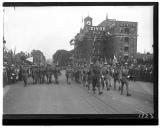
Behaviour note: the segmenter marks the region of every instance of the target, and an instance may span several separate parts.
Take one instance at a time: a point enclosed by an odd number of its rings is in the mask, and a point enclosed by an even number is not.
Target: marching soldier
[[[112,80],[110,73],[109,64],[108,66],[105,62],[105,65],[102,69],[102,80],[103,90],[106,85],[107,91],[110,90],[111,82],[111,78]]]
[[[120,66],[118,66],[114,68],[113,79],[114,77],[114,88],[116,91],[116,83],[117,81],[120,85],[121,81],[120,82],[121,73],[119,67]],[[120,87],[119,85],[119,89],[120,91]]]
[[[47,84],[51,83],[52,76],[51,65],[47,65],[46,70],[47,83]]]
[[[83,86],[87,87],[88,85],[87,86],[88,82],[88,71],[87,66],[83,68]]]
[[[93,63],[91,61],[89,68],[88,73],[87,71],[88,78],[87,79],[88,83],[87,84],[88,90],[90,90],[90,84],[92,84],[93,72]]]
[[[28,71],[27,66],[24,66],[22,69],[22,78],[24,82],[24,87],[28,86],[27,85],[27,75],[28,77],[27,69]]]
[[[131,96],[131,94],[129,92],[129,88],[128,75],[129,70],[127,66],[127,62],[126,64],[125,62],[126,65],[124,66],[122,66],[121,73],[122,73],[121,84],[121,96],[123,93],[123,88],[125,84],[126,86],[127,96]]]
[[[100,96],[102,93],[100,89],[100,85],[102,85],[100,83],[101,73],[99,65],[95,65],[93,68],[93,76],[92,81],[93,91],[95,94],[96,88],[97,86],[99,93]]]
[[[35,71],[35,84],[38,84],[39,80],[39,68],[40,67],[36,66]]]
[[[106,73],[107,69],[106,65],[107,67],[107,62],[105,62],[103,67],[101,67],[101,81],[102,89],[104,89],[105,85],[105,77],[104,77]]]
[[[35,82],[34,76],[35,68],[33,65],[31,68],[31,76],[33,81],[33,85]]]
[[[45,75],[45,68],[46,67],[42,66],[40,68],[40,84],[43,84],[44,83]]]
[[[58,76],[60,72],[59,67],[58,69],[58,65],[57,64],[54,70],[54,75],[56,85],[57,84],[59,84],[58,77]]]
[[[43,74],[43,67],[41,65],[39,71],[39,75],[40,79],[39,77],[40,80],[40,84],[42,84]]]
[[[66,70],[66,74],[67,84],[71,84],[72,71],[71,66],[69,64]]]

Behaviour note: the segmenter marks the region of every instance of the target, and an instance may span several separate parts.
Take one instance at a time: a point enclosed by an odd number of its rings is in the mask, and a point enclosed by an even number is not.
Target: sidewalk
[[[10,88],[10,85],[5,85],[5,87],[3,89],[3,96],[5,96]]]
[[[18,81],[12,84],[5,85],[3,88],[3,96],[5,96],[7,94],[11,87],[12,86],[19,84],[20,84],[24,81]]]

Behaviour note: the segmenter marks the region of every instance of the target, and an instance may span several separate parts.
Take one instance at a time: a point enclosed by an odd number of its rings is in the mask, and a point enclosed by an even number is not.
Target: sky
[[[82,19],[89,15],[89,16],[93,18],[93,26],[97,25],[106,19],[107,14],[109,19],[114,19],[122,21],[129,21],[138,22],[138,34],[137,47],[137,51],[142,53],[147,52],[153,53],[152,45],[153,43],[153,6],[74,6],[70,6],[64,7],[58,6],[56,7],[15,7],[15,9],[12,7],[5,7],[4,18],[4,34],[6,42],[6,47],[9,49],[16,49],[16,52],[24,51],[31,52],[33,49],[42,51],[47,59],[52,58],[52,56],[58,49],[62,49],[69,50],[73,49],[69,42],[80,30],[83,25]]]

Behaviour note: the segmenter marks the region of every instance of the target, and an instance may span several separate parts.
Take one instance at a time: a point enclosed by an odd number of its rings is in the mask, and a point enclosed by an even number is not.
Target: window
[[[124,59],[127,60],[128,58],[127,54],[125,57],[124,55]]]
[[[129,33],[129,28],[125,28],[125,33]]]
[[[130,32],[129,28],[125,28],[125,33],[129,33]]]
[[[125,37],[125,42],[129,42],[129,38],[127,37]]]
[[[129,48],[128,47],[124,47],[124,52],[128,52]]]
[[[121,27],[120,30],[121,33],[124,33],[124,28]]]

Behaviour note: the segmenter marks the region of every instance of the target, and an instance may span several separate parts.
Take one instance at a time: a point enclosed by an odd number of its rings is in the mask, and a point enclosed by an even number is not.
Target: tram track
[[[106,110],[109,110],[109,108],[114,112],[116,113],[114,114],[121,114],[118,110],[113,107],[99,98],[94,94],[93,94],[89,92],[87,94],[95,98],[97,101],[98,102],[102,104],[103,104],[104,107],[108,109]],[[89,102],[89,100],[86,100],[88,99],[84,96],[82,96],[87,102],[87,103],[93,107],[94,105]],[[78,87],[86,91],[88,91],[86,89],[78,85],[76,86]]]

